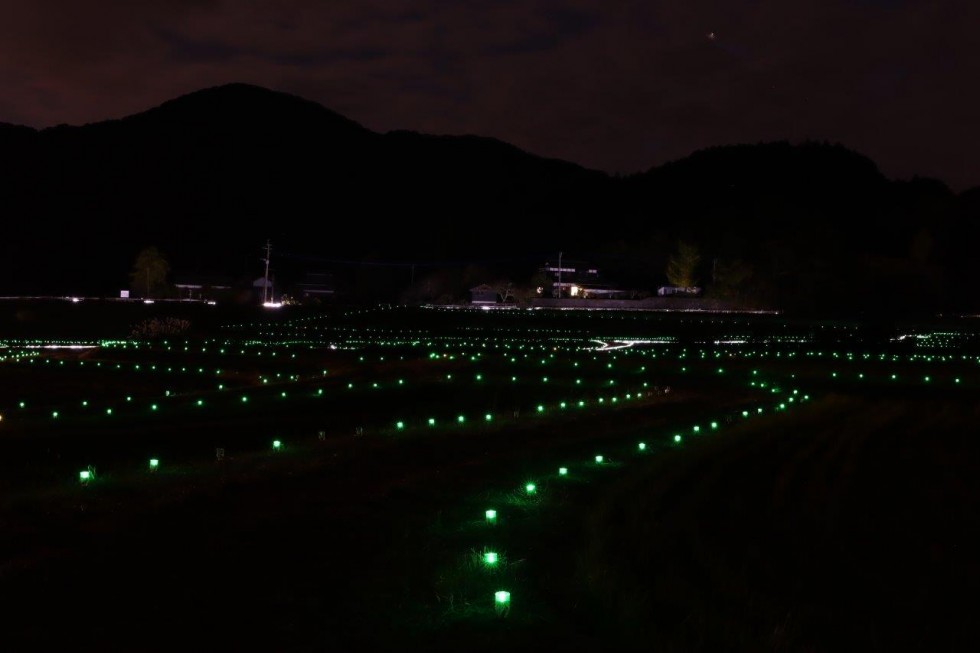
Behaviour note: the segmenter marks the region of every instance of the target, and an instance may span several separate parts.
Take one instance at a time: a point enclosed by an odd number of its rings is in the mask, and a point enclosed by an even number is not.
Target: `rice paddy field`
[[[167,307],[22,306],[0,321],[0,603],[3,650],[341,650],[373,648],[716,651],[974,650],[980,578],[980,405],[980,337],[969,318],[906,324],[792,320],[781,316],[385,307],[221,313],[210,307],[179,307],[192,328],[184,335],[132,338],[131,325]]]

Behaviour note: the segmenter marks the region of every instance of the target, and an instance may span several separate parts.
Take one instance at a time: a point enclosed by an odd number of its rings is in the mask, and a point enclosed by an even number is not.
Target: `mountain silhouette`
[[[167,254],[174,272],[221,274],[244,278],[260,276],[260,247],[270,237],[281,274],[360,262],[428,266],[477,264],[504,274],[525,274],[561,250],[594,261],[619,282],[649,288],[663,282],[665,260],[679,238],[696,243],[704,254],[706,284],[718,260],[747,260],[768,302],[803,307],[807,302],[858,310],[869,297],[880,305],[904,297],[923,309],[971,304],[966,294],[978,274],[961,240],[974,233],[980,209],[977,190],[955,195],[940,182],[920,179],[898,182],[886,179],[870,159],[836,144],[785,142],[715,147],[632,176],[614,177],[567,162],[536,156],[490,137],[429,135],[400,130],[379,134],[312,101],[243,83],[196,91],[126,118],[78,126],[60,126],[39,130],[0,123],[0,196],[6,221],[0,294],[117,294],[139,249],[154,244]]]

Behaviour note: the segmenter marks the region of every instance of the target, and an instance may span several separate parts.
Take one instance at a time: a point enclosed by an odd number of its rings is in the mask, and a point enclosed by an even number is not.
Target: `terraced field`
[[[967,324],[901,327],[788,321],[776,316],[713,316],[551,311],[480,311],[380,307],[251,318],[164,340],[100,339],[9,339],[0,360],[0,533],[2,600],[11,650],[81,648],[118,650],[362,648],[369,645],[439,648],[617,647],[698,650],[961,649],[973,643],[970,603],[949,598],[977,589],[978,497],[975,399],[980,381],[976,335]]]

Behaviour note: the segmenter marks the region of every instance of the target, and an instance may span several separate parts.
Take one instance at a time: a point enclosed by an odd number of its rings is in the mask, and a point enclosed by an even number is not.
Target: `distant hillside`
[[[516,249],[537,248],[547,233],[550,249],[560,246],[562,233],[554,233],[552,217],[592,216],[611,189],[608,177],[565,162],[542,159],[490,138],[426,136],[401,131],[381,136],[316,104],[295,97],[241,84],[198,91],[129,118],[77,127],[58,127],[37,132],[21,129],[0,130],[0,188],[7,210],[6,263],[10,266],[2,281],[3,292],[50,291],[97,292],[121,285],[139,247],[153,242],[172,256],[174,268],[257,273],[258,248],[270,236],[279,249],[353,260],[368,255],[413,260],[428,258],[512,257]]]
[[[975,235],[980,208],[976,190],[957,197],[938,181],[887,181],[869,159],[836,145],[774,143],[713,148],[631,177],[616,178],[569,163],[537,157],[500,141],[473,136],[434,136],[402,131],[378,134],[309,100],[238,83],[195,92],[131,117],[77,127],[61,126],[40,131],[0,124],[0,193],[5,219],[0,294],[51,293],[113,294],[124,286],[137,250],[152,243],[168,254],[175,272],[218,273],[247,279],[260,275],[259,247],[271,237],[279,273],[284,279],[310,268],[332,269],[342,278],[384,269],[372,285],[348,280],[364,296],[398,296],[410,280],[409,264],[416,263],[420,278],[437,267],[480,266],[470,274],[521,276],[558,251],[597,262],[616,281],[650,289],[664,282],[664,264],[679,237],[697,244],[702,252],[701,280],[707,287],[736,260],[752,269],[751,279],[736,290],[744,299],[806,310],[809,304],[845,311],[884,308],[897,301],[926,310],[975,304],[971,290],[980,276],[964,244]],[[351,265],[356,261],[406,263],[405,268]]]

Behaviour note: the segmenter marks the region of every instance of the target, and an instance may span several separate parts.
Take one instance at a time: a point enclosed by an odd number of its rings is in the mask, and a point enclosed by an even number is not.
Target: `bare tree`
[[[669,257],[666,269],[666,275],[670,284],[679,287],[695,287],[698,281],[696,277],[697,269],[701,259],[700,254],[696,246],[680,241],[679,240],[676,252]]]
[[[130,275],[130,285],[131,289],[147,298],[162,294],[167,290],[167,277],[170,271],[170,265],[161,252],[155,247],[148,247],[139,252]]]

